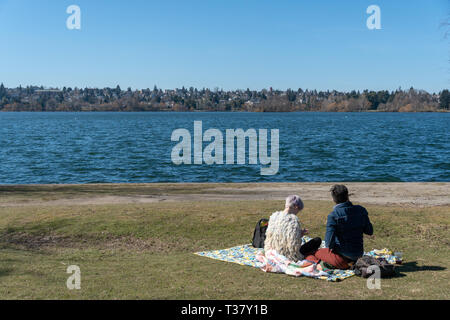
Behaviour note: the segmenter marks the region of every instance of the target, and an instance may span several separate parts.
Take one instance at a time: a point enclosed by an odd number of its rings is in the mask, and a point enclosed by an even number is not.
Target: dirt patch
[[[87,185],[62,185],[57,188],[50,185],[22,186],[11,186],[0,188],[0,206],[52,205],[57,206],[88,205],[148,203],[167,201],[209,201],[213,200],[230,201],[255,200],[283,200],[288,194],[298,194],[305,200],[322,200],[331,201],[329,190],[333,182],[325,183],[218,183],[160,184],[109,184]],[[352,195],[351,200],[358,203],[386,205],[417,206],[421,207],[450,205],[450,199],[449,195],[450,183],[446,182],[433,183],[423,182],[400,183],[364,182],[345,183]],[[71,193],[64,193],[65,189],[69,189]]]
[[[177,251],[189,251],[190,249],[181,242],[168,241],[164,241],[155,238],[145,239],[141,239],[133,237],[120,237],[108,236],[104,238],[88,238],[90,237],[77,238],[68,236],[52,235],[35,235],[24,233],[9,233],[0,236],[0,245],[10,245],[28,250],[36,251],[57,248],[67,248],[84,249],[91,248],[103,250],[131,250],[140,252],[157,253],[167,253]]]

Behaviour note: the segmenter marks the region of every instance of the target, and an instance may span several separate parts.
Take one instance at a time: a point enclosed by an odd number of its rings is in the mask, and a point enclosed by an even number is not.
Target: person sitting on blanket
[[[307,260],[317,263],[321,261],[332,267],[340,269],[347,269],[360,257],[364,254],[363,245],[363,233],[369,235],[373,235],[373,227],[368,216],[368,212],[364,207],[357,205],[353,205],[349,200],[349,196],[348,189],[343,185],[335,185],[330,189],[333,200],[336,204],[333,211],[328,215],[326,228],[325,243],[326,248],[319,249],[313,254],[306,257]]]
[[[284,211],[277,211],[270,216],[264,244],[264,249],[266,252],[271,249],[295,262],[302,260],[311,253],[316,251],[320,247],[322,240],[319,238],[315,238],[309,241],[302,246],[302,236],[308,233],[307,229],[302,229],[297,215],[304,207],[302,200],[298,195],[291,195],[286,198],[286,202]]]

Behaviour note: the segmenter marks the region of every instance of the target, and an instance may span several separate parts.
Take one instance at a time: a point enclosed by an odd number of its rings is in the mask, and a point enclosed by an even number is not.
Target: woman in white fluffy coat
[[[298,195],[292,195],[287,197],[284,211],[278,211],[272,214],[269,220],[268,227],[266,231],[266,238],[264,244],[264,250],[267,251],[271,249],[291,260],[296,262],[304,258],[300,252],[300,248],[302,244],[302,236],[308,233],[307,229],[302,230],[297,214],[302,210],[304,206],[302,201]]]

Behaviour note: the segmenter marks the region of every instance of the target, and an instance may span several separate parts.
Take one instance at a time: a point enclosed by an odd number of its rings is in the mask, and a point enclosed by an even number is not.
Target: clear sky
[[[137,89],[157,86],[164,89],[185,86],[231,89],[294,88],[349,90],[414,88],[435,92],[450,87],[449,37],[444,38],[449,27],[439,26],[449,18],[449,0],[362,0],[348,1],[326,0],[165,0],[158,1],[140,0],[117,1],[109,0],[0,0],[0,81],[9,87],[32,85],[94,87],[119,86]],[[70,30],[66,28],[67,7],[74,4],[81,8],[81,30]],[[377,4],[381,10],[381,30],[369,30],[366,25],[368,5]]]

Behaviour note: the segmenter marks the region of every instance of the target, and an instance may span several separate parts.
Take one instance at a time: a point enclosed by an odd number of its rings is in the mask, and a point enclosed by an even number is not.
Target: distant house
[[[40,90],[35,90],[35,93],[58,93],[62,92],[61,90],[57,89],[38,89]]]

